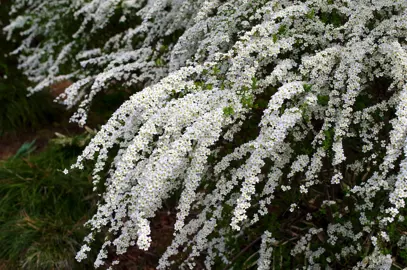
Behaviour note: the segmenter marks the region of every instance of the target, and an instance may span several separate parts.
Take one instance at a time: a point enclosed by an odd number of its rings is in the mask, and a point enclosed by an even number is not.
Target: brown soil
[[[64,115],[61,120],[61,123],[55,122],[41,128],[41,129],[23,132],[18,132],[18,134],[12,133],[7,134],[0,136],[0,160],[6,159],[14,155],[23,144],[27,142],[29,143],[35,140],[36,151],[40,151],[47,145],[49,140],[55,137],[55,132],[57,132],[66,135],[72,135],[76,134],[83,133],[83,129],[79,128],[77,124],[68,124],[69,120],[68,115]],[[65,91],[64,90],[72,84],[72,82],[68,80],[65,80],[60,82],[56,83],[50,87],[50,93],[53,98],[55,98]],[[67,114],[64,110],[61,114]]]
[[[65,89],[69,87],[73,83],[69,80],[64,80],[62,81],[61,81],[52,85],[50,88],[50,94],[55,98],[59,96],[60,94],[64,93]]]
[[[73,124],[72,125],[60,126],[57,122],[51,125],[35,131],[20,132],[16,134],[11,133],[0,136],[0,160],[3,160],[13,156],[23,144],[27,142],[29,143],[35,140],[36,151],[40,151],[47,145],[49,140],[55,137],[55,132],[57,132],[66,135],[72,135],[82,133],[83,129],[79,128],[78,126]]]
[[[111,251],[109,261],[120,260],[120,263],[116,269],[125,270],[134,270],[138,269],[147,270],[155,270],[159,259],[166,249],[172,242],[174,229],[173,229],[176,219],[175,212],[168,213],[168,212],[163,210],[159,212],[151,222],[151,234],[152,240],[150,248],[148,251],[141,250],[134,246],[128,249],[128,251],[124,254],[119,256],[115,255]]]

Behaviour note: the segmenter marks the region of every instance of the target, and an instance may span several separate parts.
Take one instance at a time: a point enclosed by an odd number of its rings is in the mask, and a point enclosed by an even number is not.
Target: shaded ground
[[[114,255],[109,256],[109,261],[120,260],[120,264],[114,269],[127,270],[134,270],[138,269],[143,270],[155,270],[159,259],[166,249],[171,243],[173,237],[174,227],[176,219],[175,213],[173,210],[170,214],[168,211],[159,211],[151,222],[151,234],[152,240],[150,248],[148,251],[144,251],[140,250],[136,247],[130,247],[126,253],[120,256]]]
[[[27,142],[31,142],[35,140],[36,151],[40,151],[47,145],[49,140],[55,137],[55,132],[57,132],[66,135],[70,135],[79,134],[84,131],[76,125],[61,126],[57,123],[53,123],[55,124],[43,128],[36,131],[32,131],[20,132],[17,134],[6,134],[0,137],[0,160],[6,159],[14,155],[23,144]]]

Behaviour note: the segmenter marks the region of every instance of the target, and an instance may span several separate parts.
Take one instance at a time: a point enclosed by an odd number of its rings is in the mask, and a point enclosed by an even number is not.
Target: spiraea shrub
[[[97,234],[105,235],[105,242],[94,265],[105,267],[109,252],[124,253],[131,245],[147,251],[151,244],[150,221],[169,199],[177,199],[177,217],[173,241],[159,261],[158,269],[181,268],[202,269],[243,268],[274,269],[383,269],[406,267],[407,228],[405,200],[407,193],[407,1],[403,0],[177,0],[123,1],[111,0],[43,1],[16,0],[11,15],[15,18],[5,29],[11,37],[22,34],[23,41],[15,53],[19,56],[20,66],[34,83],[31,92],[36,92],[59,80],[69,80],[74,83],[57,99],[69,107],[78,106],[72,120],[84,125],[93,96],[105,91],[136,91],[111,117],[85,149],[71,169],[80,169],[90,161],[94,161],[93,182],[101,194],[96,214],[87,222],[90,232],[76,258],[82,261],[94,246],[92,242]],[[112,267],[121,262],[113,260]]]

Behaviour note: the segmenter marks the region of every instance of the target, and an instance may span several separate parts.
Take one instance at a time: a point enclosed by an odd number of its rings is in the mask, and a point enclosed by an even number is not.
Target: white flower
[[[91,231],[76,258],[81,261],[86,258],[95,234],[107,231],[110,237],[100,248],[94,267],[104,265],[109,249],[123,255],[131,245],[147,251],[152,242],[150,223],[167,200],[177,194],[177,210],[173,241],[159,260],[158,269],[198,267],[195,260],[204,256],[205,268],[223,268],[214,262],[230,263],[236,250],[228,245],[230,239],[241,237],[254,226],[262,227],[277,200],[283,196],[292,200],[289,209],[310,227],[303,232],[303,224],[295,227],[298,238],[290,254],[303,257],[308,268],[321,269],[320,259],[330,254],[328,265],[337,261],[356,261],[363,248],[361,244],[370,236],[375,249],[353,267],[371,269],[390,269],[392,257],[379,249],[378,240],[392,244],[395,240],[385,228],[391,223],[402,222],[407,188],[407,1],[365,0],[344,1],[286,0],[249,1],[245,0],[165,0],[147,1],[83,0],[35,1],[15,0],[12,4],[10,24],[4,28],[9,38],[17,36],[23,41],[15,51],[21,68],[32,83],[31,94],[63,81],[70,84],[57,100],[69,108],[77,108],[71,120],[84,126],[93,101],[101,92],[134,91],[133,95],[119,107],[86,147],[70,169],[83,169],[86,162],[92,159],[95,163],[92,177],[95,189],[105,183],[96,214],[87,223]],[[266,229],[261,238],[258,269],[268,269],[271,265],[273,244],[286,236],[269,233]],[[304,204],[310,195],[316,197],[310,208],[320,203],[327,211],[317,218]],[[314,228],[325,216],[330,220],[325,230]],[[185,258],[174,266],[172,259]]]

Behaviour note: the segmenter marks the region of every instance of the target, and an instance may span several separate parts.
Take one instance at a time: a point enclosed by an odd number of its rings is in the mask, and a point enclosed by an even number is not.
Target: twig
[[[230,265],[234,264],[232,263],[234,262],[243,254],[250,248],[259,241],[261,240],[261,236],[260,236],[253,241],[247,246],[243,249],[230,261]],[[230,269],[231,266],[227,266],[223,269],[225,270]]]
[[[407,268],[403,268],[394,262],[393,261],[392,265],[397,268],[400,269],[404,270],[405,269]]]

